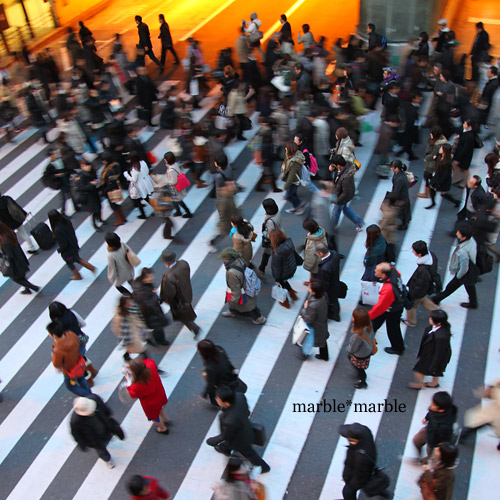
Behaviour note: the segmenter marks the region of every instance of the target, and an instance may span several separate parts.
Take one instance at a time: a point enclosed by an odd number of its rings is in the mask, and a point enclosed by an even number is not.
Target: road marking
[[[277,31],[280,26],[280,21],[278,20],[266,31],[262,39],[262,42],[266,41],[269,38]],[[285,14],[288,18],[306,1],[304,0],[297,0]]]
[[[178,40],[180,41],[185,41],[208,23],[233,3],[236,1],[234,0],[229,0],[220,7],[204,20],[200,23],[194,28],[185,35]]]

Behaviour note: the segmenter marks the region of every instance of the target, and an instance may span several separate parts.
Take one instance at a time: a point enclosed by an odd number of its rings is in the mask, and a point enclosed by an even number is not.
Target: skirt
[[[354,366],[359,369],[363,369],[366,370],[369,366],[370,360],[370,356],[369,356],[365,358],[358,358],[350,353],[349,358],[349,359]]]

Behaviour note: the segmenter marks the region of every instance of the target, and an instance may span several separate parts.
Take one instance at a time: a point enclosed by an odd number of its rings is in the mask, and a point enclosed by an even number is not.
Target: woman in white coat
[[[181,169],[176,160],[176,158],[173,152],[170,151],[164,154],[164,159],[167,169],[165,174],[166,182],[164,183],[174,187],[178,185],[179,181],[179,177],[182,173]],[[187,194],[187,187],[181,190],[177,190],[180,201],[175,203],[176,209],[173,215],[174,217],[181,216],[181,207],[185,212],[182,218],[191,218],[192,215],[189,209],[183,200]]]
[[[147,219],[142,203],[142,200],[149,202],[149,196],[154,192],[154,184],[149,174],[149,170],[147,164],[139,159],[139,157],[135,155],[131,155],[130,160],[130,172],[124,172],[124,177],[130,182],[129,189],[129,193],[130,197],[133,201],[135,207],[139,209],[140,213],[139,219]]]

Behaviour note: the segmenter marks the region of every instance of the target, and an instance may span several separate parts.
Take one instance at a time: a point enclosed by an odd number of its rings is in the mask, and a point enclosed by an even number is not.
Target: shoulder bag
[[[381,468],[377,467],[373,459],[363,450],[359,450],[359,452],[367,456],[374,464],[374,466],[371,477],[367,483],[361,490],[369,497],[373,497],[378,495],[383,492],[389,487],[390,483],[390,479],[388,475],[384,473]]]
[[[135,253],[131,248],[124,244],[123,243],[123,247],[125,251],[125,256],[128,262],[132,267],[136,267],[140,265],[141,261]]]
[[[375,355],[378,351],[377,342],[374,336],[373,343],[369,341],[369,340],[364,334],[360,336],[372,347],[372,351],[371,355]]]

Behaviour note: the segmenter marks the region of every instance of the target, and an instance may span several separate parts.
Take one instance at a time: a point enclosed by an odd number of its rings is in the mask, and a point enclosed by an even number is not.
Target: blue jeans
[[[336,227],[338,223],[340,216],[341,212],[357,226],[361,226],[364,222],[362,218],[358,215],[349,207],[349,203],[343,205],[334,204],[331,215],[333,225]]]
[[[314,346],[314,332],[313,328],[308,325],[310,331],[307,335],[302,344],[302,351],[304,355],[309,356],[311,353]]]
[[[307,186],[308,190],[313,194],[319,192],[320,190],[313,184],[312,179],[308,182]]]
[[[285,199],[290,202],[293,206],[294,208],[298,208],[301,202],[297,195],[298,186],[294,184],[292,184],[287,190],[285,194]]]
[[[66,375],[64,375],[64,380],[65,384],[69,391],[80,397],[84,397],[92,393],[89,385],[85,377],[85,375],[77,379],[71,379]]]

